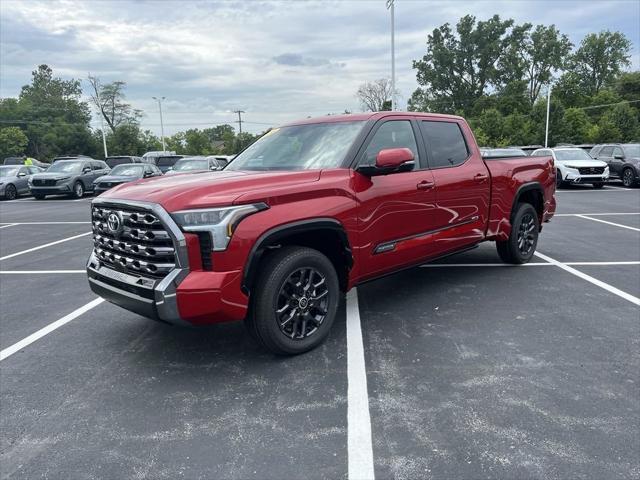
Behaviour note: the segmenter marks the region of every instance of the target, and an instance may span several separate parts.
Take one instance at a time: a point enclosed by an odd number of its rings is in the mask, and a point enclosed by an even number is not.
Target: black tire
[[[252,294],[250,312],[245,322],[250,333],[264,348],[275,354],[286,355],[298,354],[311,350],[324,342],[333,324],[340,299],[340,292],[338,278],[333,265],[327,257],[316,250],[304,247],[286,246],[269,255],[260,265],[261,273],[257,279]]]
[[[17,198],[17,191],[16,187],[12,184],[8,184],[5,188],[5,192],[4,197],[7,200],[13,200]]]
[[[74,185],[73,187],[73,191],[71,195],[71,197],[79,199],[79,198],[83,198],[85,191],[84,186],[81,181],[77,181]]]
[[[603,182],[593,183],[592,185],[594,189],[602,189],[604,187],[604,183]]]
[[[503,262],[514,264],[523,264],[528,262],[533,257],[537,244],[539,232],[539,221],[537,212],[531,204],[525,203],[517,204],[516,211],[514,216],[509,239],[505,241],[497,241],[496,244],[498,253]]]
[[[564,182],[562,179],[562,175],[560,170],[558,168],[556,171],[556,189],[559,189],[563,187],[564,186]]]
[[[42,194],[33,194],[34,198],[37,200],[41,200],[45,199],[46,195]]]
[[[634,173],[632,169],[627,167],[623,171],[621,176],[623,185],[627,188],[631,188],[634,186],[635,182],[635,177]]]

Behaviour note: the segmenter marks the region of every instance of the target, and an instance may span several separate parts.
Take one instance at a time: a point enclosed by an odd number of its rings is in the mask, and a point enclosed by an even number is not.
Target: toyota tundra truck
[[[110,189],[92,201],[93,250],[86,267],[91,290],[110,302],[140,315],[171,324],[190,326],[244,320],[252,336],[267,349],[278,354],[297,354],[316,347],[327,337],[344,293],[358,284],[469,249],[485,241],[496,241],[498,255],[506,263],[523,264],[532,258],[543,223],[549,221],[555,211],[555,169],[552,157],[482,157],[469,126],[462,117],[423,113],[380,112],[306,119],[271,130],[242,152],[221,171],[144,179]]]

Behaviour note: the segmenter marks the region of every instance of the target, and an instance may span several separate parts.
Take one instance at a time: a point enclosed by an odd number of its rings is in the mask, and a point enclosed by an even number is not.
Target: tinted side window
[[[380,126],[374,135],[365,151],[360,163],[368,165],[373,165],[378,154],[381,150],[393,148],[409,148],[413,153],[416,160],[418,159],[418,150],[411,122],[407,120],[398,120],[394,121],[389,121]]]
[[[609,157],[613,156],[613,147],[611,146],[606,146],[602,148],[599,154],[599,156]]]
[[[451,167],[459,165],[465,162],[469,155],[469,152],[463,135],[457,123],[451,122],[444,122],[420,121],[421,128],[427,147],[431,153],[429,160],[430,168],[447,167]]]
[[[616,155],[620,156],[624,156],[623,151],[621,147],[615,147],[613,151],[613,156],[617,156]]]

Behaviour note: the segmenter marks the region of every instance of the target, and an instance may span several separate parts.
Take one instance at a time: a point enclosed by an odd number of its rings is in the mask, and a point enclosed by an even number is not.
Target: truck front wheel
[[[334,266],[328,258],[317,250],[304,247],[295,247],[287,246],[276,251],[266,258],[260,266],[261,272],[252,290],[252,300],[251,311],[246,321],[249,332],[262,346],[273,353],[286,355],[303,353],[314,348],[323,342],[328,335],[335,318],[340,296],[339,282]]]
[[[533,256],[537,245],[539,230],[539,225],[538,214],[532,205],[528,203],[522,203],[517,206],[512,225],[509,239],[505,241],[496,241],[497,251],[500,257],[505,263],[518,264],[523,264],[528,262]]]

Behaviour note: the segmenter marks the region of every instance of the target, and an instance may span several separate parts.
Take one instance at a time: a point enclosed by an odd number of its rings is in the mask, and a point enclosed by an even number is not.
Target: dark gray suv
[[[93,191],[94,187],[94,180],[101,176],[107,174],[110,170],[107,164],[103,161],[86,158],[79,158],[70,160],[61,160],[56,162],[45,172],[33,175],[29,182],[29,187],[32,194],[38,200],[44,199],[48,195],[67,195],[74,198],[82,198],[85,193]]]
[[[593,158],[606,162],[609,167],[611,179],[620,179],[626,188],[631,188],[640,181],[640,144],[605,144],[596,146],[591,149],[590,154]]]

